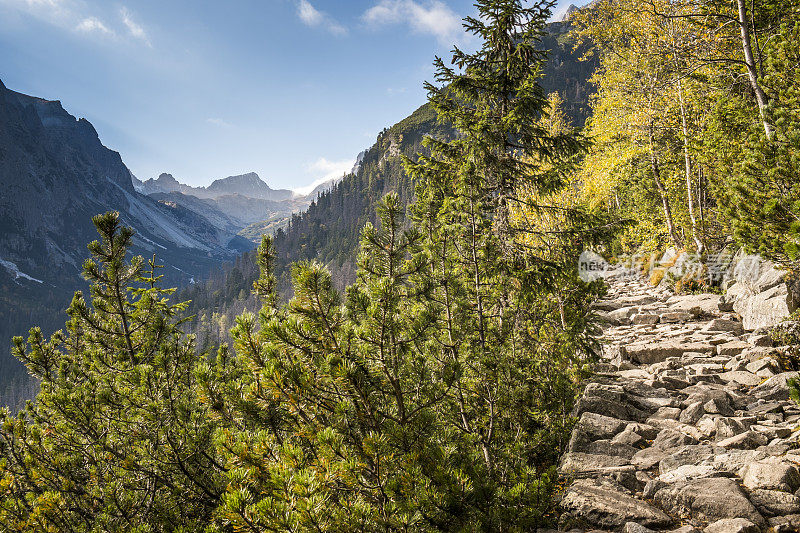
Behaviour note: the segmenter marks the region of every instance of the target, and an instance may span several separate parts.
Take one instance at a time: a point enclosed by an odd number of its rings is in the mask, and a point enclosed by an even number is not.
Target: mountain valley
[[[18,405],[21,400],[31,397],[31,384],[21,364],[9,354],[11,336],[23,334],[35,324],[48,333],[64,325],[63,312],[75,290],[86,288],[81,273],[87,243],[97,238],[91,217],[110,210],[119,211],[122,222],[135,229],[133,252],[148,258],[155,255],[163,268],[164,283],[181,288],[207,277],[212,270],[254,248],[260,234],[245,238],[238,234],[253,224],[273,224],[276,228],[284,226],[292,215],[310,205],[312,195],[298,195],[289,190],[273,190],[254,173],[218,179],[206,188],[185,186],[167,174],[142,182],[133,176],[117,152],[104,147],[90,122],[70,115],[59,103],[8,90],[0,80],[0,340],[0,404]],[[313,190],[314,195],[325,189],[326,184]]]

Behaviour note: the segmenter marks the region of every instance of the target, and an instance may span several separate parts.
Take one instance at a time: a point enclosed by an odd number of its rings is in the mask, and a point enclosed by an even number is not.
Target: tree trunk
[[[659,163],[655,151],[652,129],[652,125],[649,133],[651,167],[654,179],[661,198],[664,212],[665,220],[670,237],[676,247],[680,247],[680,241],[674,225],[672,213],[666,188],[661,179]]]
[[[691,223],[692,234],[697,250],[698,255],[704,253],[704,244],[700,235],[695,213],[694,205],[693,182],[691,168],[691,161],[689,151],[689,136],[686,116],[686,112],[682,88],[682,81],[678,79],[677,84],[681,116],[685,170],[685,175],[688,204],[688,211]]]
[[[747,16],[747,11],[745,0],[737,0],[739,24],[745,61],[751,86],[755,94],[760,115],[766,136],[768,140],[772,140],[774,135],[774,131],[766,116],[766,108],[768,101],[767,95],[763,90],[758,81],[758,72],[753,53],[750,36],[751,29]]]

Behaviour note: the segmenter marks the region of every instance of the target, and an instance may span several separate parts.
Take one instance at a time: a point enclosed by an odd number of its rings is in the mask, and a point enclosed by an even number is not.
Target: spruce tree
[[[101,239],[88,245],[92,256],[84,264],[84,276],[90,285],[91,305],[78,291],[69,307],[66,328],[46,340],[38,328],[31,329],[27,344],[19,337],[14,339],[14,353],[41,383],[40,394],[17,416],[2,412],[0,431],[0,522],[11,531],[198,531],[208,526],[222,489],[212,440],[213,429],[194,393],[196,360],[194,341],[181,333],[179,315],[186,305],[168,303],[172,290],[161,289],[156,257],[145,263],[141,257],[127,258],[134,230],[121,226],[118,213],[112,212],[92,218]]]
[[[433,299],[437,307],[439,341],[458,366],[450,414],[450,439],[459,443],[458,467],[471,481],[470,503],[463,511],[477,530],[501,530],[536,527],[547,509],[553,464],[563,446],[577,383],[594,350],[589,303],[597,287],[584,285],[576,278],[577,254],[602,236],[592,215],[556,201],[554,195],[564,187],[583,142],[572,132],[548,128],[548,102],[538,81],[546,54],[536,48],[550,11],[550,2],[527,3],[510,0],[476,1],[479,17],[466,19],[465,28],[482,39],[482,47],[472,55],[455,48],[450,68],[438,57],[435,63],[439,85],[428,84],[430,99],[442,122],[453,124],[459,137],[451,142],[428,138],[427,145],[432,155],[407,162],[407,169],[419,179],[418,198],[413,214],[427,236],[422,252],[433,262]],[[557,214],[559,227],[519,224],[513,213],[521,208],[542,220]]]

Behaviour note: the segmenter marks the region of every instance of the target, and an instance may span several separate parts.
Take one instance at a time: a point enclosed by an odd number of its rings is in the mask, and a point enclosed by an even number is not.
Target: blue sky
[[[220,1],[198,0],[0,0],[0,78],[9,89],[50,99],[58,99],[71,114],[92,121],[105,145],[120,152],[127,166],[142,180],[168,171],[182,182],[202,186],[217,178],[255,170],[271,187],[298,188],[349,169],[357,153],[373,144],[378,131],[401,120],[426,100],[422,82],[433,78],[431,64],[435,54],[447,56],[454,42],[469,48],[470,39],[461,32],[460,18],[473,12],[472,0],[238,0]],[[568,7],[568,0],[556,10]]]

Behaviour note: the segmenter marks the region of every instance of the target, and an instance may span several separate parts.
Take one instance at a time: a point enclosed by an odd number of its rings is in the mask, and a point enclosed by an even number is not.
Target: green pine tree
[[[92,218],[101,238],[88,246],[93,257],[84,263],[84,275],[91,288],[91,306],[78,291],[67,312],[70,317],[65,329],[46,340],[38,328],[31,329],[27,344],[19,337],[14,339],[14,353],[41,382],[41,393],[17,417],[0,412],[0,522],[11,531],[200,531],[209,525],[222,489],[213,443],[214,428],[194,395],[196,358],[194,341],[180,333],[178,316],[186,305],[168,303],[172,290],[160,289],[155,257],[146,264],[141,257],[126,258],[134,231],[120,225],[119,214],[112,212]]]
[[[548,101],[538,82],[546,55],[536,47],[552,4],[486,0],[475,3],[480,17],[466,19],[465,28],[481,38],[484,45],[472,55],[455,48],[451,67],[436,58],[438,86],[427,84],[431,101],[441,121],[453,124],[460,135],[452,142],[428,138],[431,156],[407,162],[407,168],[420,182],[414,216],[426,236],[422,252],[433,262],[432,298],[437,307],[439,342],[458,366],[450,417],[453,422],[449,439],[461,443],[458,467],[473,483],[468,512],[472,526],[485,531],[536,527],[548,505],[552,466],[563,446],[579,376],[594,352],[589,304],[597,287],[585,285],[576,279],[577,256],[582,248],[602,239],[601,221],[575,207],[552,201],[554,193],[562,190],[583,144],[574,132],[547,128]],[[513,214],[521,208],[542,220],[557,217],[558,226],[521,224]]]
[[[233,333],[240,364],[246,369],[247,385],[224,395],[216,412],[232,427],[220,432],[220,446],[228,458],[230,487],[221,516],[243,531],[374,531],[435,529],[431,522],[444,524],[453,518],[439,508],[447,499],[440,484],[454,473],[446,471],[447,454],[439,441],[444,431],[439,414],[455,369],[449,359],[442,360],[428,331],[435,320],[422,294],[426,290],[425,261],[411,259],[421,237],[412,229],[403,229],[403,212],[398,198],[391,194],[379,204],[380,231],[369,224],[363,230],[358,280],[343,299],[333,288],[329,272],[317,263],[301,263],[294,268],[294,297],[286,310],[274,310],[269,296],[257,322],[255,315],[241,316]],[[262,243],[262,276],[257,286],[270,286],[269,256],[270,242]]]

